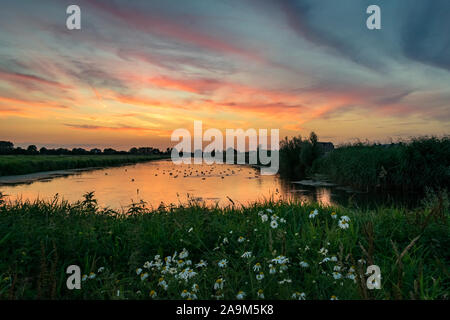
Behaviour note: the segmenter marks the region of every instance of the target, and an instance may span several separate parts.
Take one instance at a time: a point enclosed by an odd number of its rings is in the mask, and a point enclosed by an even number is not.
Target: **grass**
[[[168,156],[156,155],[76,155],[78,156],[70,155],[2,155],[0,158],[0,176],[9,175],[27,174],[37,172],[57,170],[74,169],[93,167],[114,166],[130,163],[134,163],[165,158]]]
[[[261,292],[266,299],[290,299],[302,297],[303,292],[306,299],[330,299],[333,295],[340,299],[448,299],[450,290],[449,264],[450,232],[449,228],[448,193],[442,192],[429,195],[421,207],[413,210],[392,207],[366,211],[349,208],[333,208],[295,202],[274,202],[256,203],[248,207],[208,208],[194,202],[182,207],[160,209],[150,212],[143,203],[132,204],[126,212],[118,212],[98,207],[93,193],[86,194],[84,199],[75,204],[55,199],[51,202],[0,202],[0,299],[236,299],[239,292],[245,292],[245,299],[258,299]],[[66,267],[77,264],[88,279],[81,282],[82,290],[67,290],[66,285]],[[365,271],[370,264],[377,264],[381,270],[381,290],[367,290]],[[345,230],[338,225],[346,215],[350,220]],[[222,269],[218,264],[225,259],[228,263]],[[318,213],[313,219],[309,216],[315,209]],[[250,257],[242,257],[245,252],[252,252]],[[256,280],[261,271],[265,278]],[[206,261],[206,266],[197,266],[202,261]]]

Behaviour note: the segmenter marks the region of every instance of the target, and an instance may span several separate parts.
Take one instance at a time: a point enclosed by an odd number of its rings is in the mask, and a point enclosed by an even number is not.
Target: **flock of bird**
[[[220,177],[221,179],[225,179],[225,177],[232,176],[242,172],[243,174],[245,169],[246,168],[240,167],[235,168],[225,167],[222,168],[212,165],[205,169],[205,165],[200,168],[193,165],[189,165],[186,167],[181,169],[177,167],[167,168],[156,168],[157,173],[154,173],[154,176],[162,175],[166,175],[174,179],[181,177],[183,178],[196,177],[200,178],[204,180],[209,177]],[[248,178],[259,178],[255,171],[248,171]],[[131,177],[131,182],[135,182],[135,179]],[[124,170],[127,171],[127,169]]]

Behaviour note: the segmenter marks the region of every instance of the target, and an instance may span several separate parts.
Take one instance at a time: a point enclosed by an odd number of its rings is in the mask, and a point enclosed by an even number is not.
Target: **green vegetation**
[[[359,143],[338,148],[321,159],[315,164],[317,171],[324,174],[337,183],[348,185],[364,190],[390,190],[394,189],[402,191],[422,191],[427,187],[436,188],[450,186],[450,139],[446,137],[441,139],[435,138],[416,138],[409,142],[389,145],[373,145]]]
[[[27,174],[37,172],[57,170],[74,169],[93,167],[115,166],[124,164],[141,162],[160,159],[169,157],[166,155],[77,155],[2,155],[0,158],[0,176],[9,175]]]
[[[126,213],[99,208],[93,194],[86,194],[84,200],[71,204],[60,200],[10,203],[0,200],[0,298],[5,299],[211,299],[219,298],[232,299],[244,296],[248,299],[258,299],[263,294],[266,299],[330,299],[333,295],[340,299],[449,299],[450,286],[448,250],[450,243],[448,192],[430,193],[421,207],[414,210],[393,207],[367,211],[350,208],[333,208],[293,202],[277,202],[269,201],[244,208],[206,208],[194,202],[184,207],[164,208],[149,213],[144,203],[133,203]],[[72,264],[79,265],[86,276],[81,290],[67,290],[65,269]],[[368,265],[377,264],[381,270],[381,290],[367,290],[365,274]]]
[[[283,141],[280,150],[280,174],[290,177],[303,177],[317,173],[324,175],[329,179],[336,183],[353,187],[365,191],[383,191],[394,190],[408,192],[423,192],[426,187],[438,188],[450,186],[450,137],[437,138],[435,137],[415,138],[410,141],[386,145],[363,143],[341,146],[328,153],[323,153],[317,143],[317,138],[313,132],[309,140],[303,140],[299,137]]]

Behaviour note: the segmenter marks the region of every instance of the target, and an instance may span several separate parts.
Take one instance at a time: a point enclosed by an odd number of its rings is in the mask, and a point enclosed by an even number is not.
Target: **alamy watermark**
[[[193,137],[188,129],[181,128],[174,130],[171,136],[171,142],[179,142],[172,150],[171,156],[172,160],[175,164],[200,164],[204,163],[209,164],[222,164],[225,162],[228,164],[244,164],[261,165],[261,175],[273,175],[277,173],[279,168],[279,129],[271,129],[269,137],[267,129],[259,129],[258,131],[252,128],[245,131],[242,129],[226,129],[225,136],[225,145],[223,133],[219,129],[211,128],[203,132],[203,125],[202,121],[194,121],[194,128]],[[203,142],[211,142],[205,147],[203,147]],[[245,143],[248,141],[248,149]],[[270,138],[270,147],[268,142]]]
[[[81,30],[81,10],[79,6],[72,4],[67,7],[66,12],[69,15],[66,20],[66,26],[68,30]],[[369,30],[381,30],[381,8],[377,5],[371,5],[366,8],[366,13],[370,15],[366,21],[366,25]]]

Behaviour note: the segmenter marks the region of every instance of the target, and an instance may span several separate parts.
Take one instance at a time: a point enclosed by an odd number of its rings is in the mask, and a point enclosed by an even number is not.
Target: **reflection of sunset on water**
[[[231,200],[237,205],[246,205],[253,202],[268,199],[282,199],[293,198],[303,201],[316,200],[323,204],[328,205],[332,204],[330,191],[324,188],[320,189],[316,192],[297,192],[292,184],[282,180],[277,176],[261,176],[258,169],[247,166],[231,165],[175,165],[169,161],[156,161],[129,166],[101,169],[48,180],[37,181],[30,184],[0,187],[1,191],[9,196],[10,200],[21,199],[25,200],[44,199],[51,199],[57,194],[62,198],[71,202],[80,200],[86,192],[94,191],[100,205],[115,208],[125,207],[141,200],[145,201],[149,207],[158,208],[162,202],[166,205],[178,205],[193,201],[203,202],[208,205],[226,206],[232,204]]]

